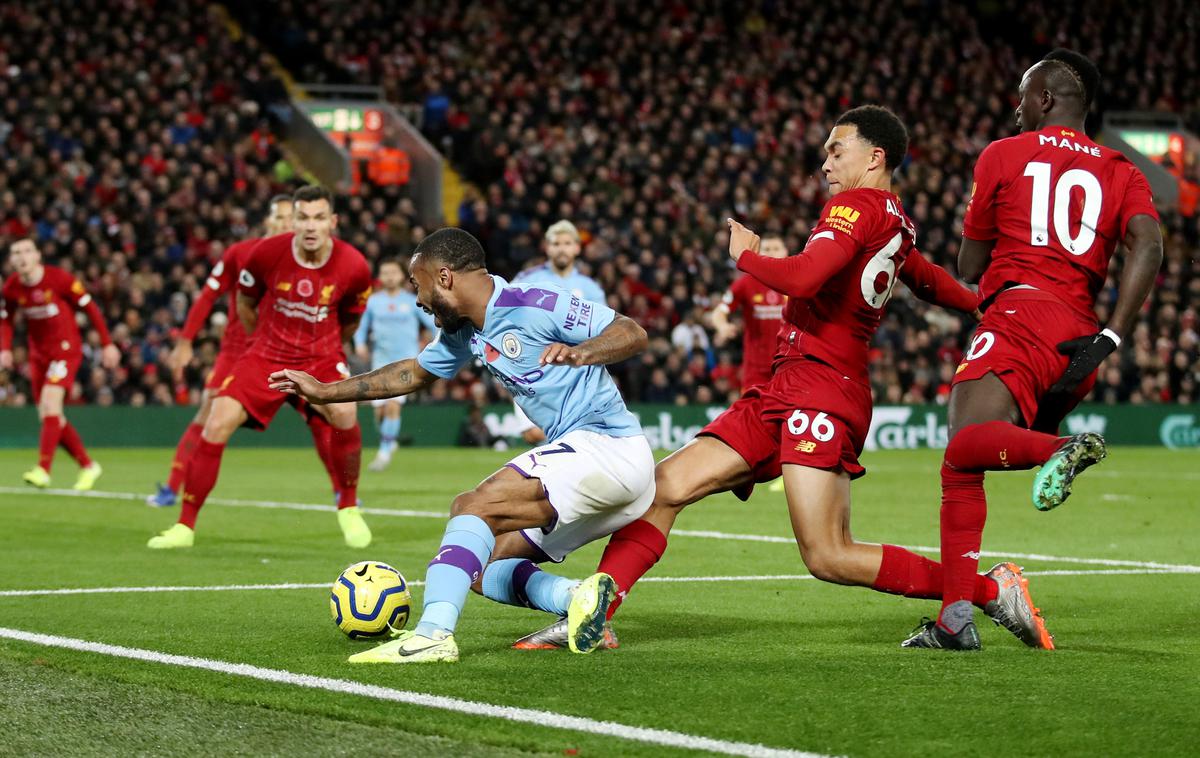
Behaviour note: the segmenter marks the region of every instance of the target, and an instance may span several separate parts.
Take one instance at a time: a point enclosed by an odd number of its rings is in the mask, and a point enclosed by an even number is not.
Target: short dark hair
[[[282,194],[277,194],[270,198],[268,205],[269,208],[279,203],[284,202],[293,203],[294,200],[292,195],[280,193]]]
[[[472,270],[486,268],[485,253],[480,243],[474,236],[462,229],[453,227],[446,227],[432,233],[417,245],[414,256],[427,256],[433,261],[441,264],[453,271]]]
[[[321,200],[325,200],[333,211],[334,207],[334,198],[331,192],[327,189],[319,185],[306,185],[296,190],[292,196],[293,203],[306,202],[311,202]]]
[[[1093,62],[1085,56],[1077,52],[1064,48],[1057,48],[1046,55],[1042,61],[1055,61],[1065,64],[1078,76],[1084,89],[1085,107],[1089,107],[1095,100],[1098,93],[1101,81],[1100,72]]]
[[[885,165],[890,170],[897,168],[904,159],[908,151],[909,135],[902,121],[889,109],[874,105],[864,105],[852,109],[842,114],[835,123],[835,127],[839,125],[852,125],[856,127],[861,138],[870,144],[883,150],[885,155]]]

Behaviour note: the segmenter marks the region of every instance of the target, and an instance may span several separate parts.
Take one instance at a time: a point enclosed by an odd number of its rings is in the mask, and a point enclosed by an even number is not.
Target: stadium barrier
[[[1187,448],[1200,448],[1200,406],[1160,405],[1130,406],[1084,405],[1065,420],[1063,434],[1091,431],[1103,434],[1111,444]],[[88,445],[111,447],[174,447],[195,410],[187,407],[147,407],[143,408],[80,406],[68,408],[67,415]],[[866,450],[943,448],[947,442],[946,409],[942,406],[876,406],[866,444]],[[634,404],[630,409],[639,416],[651,445],[658,449],[675,450],[694,437],[701,427],[723,410],[719,407]],[[416,446],[454,446],[467,410],[463,404],[415,404],[404,407],[402,435]],[[312,444],[300,416],[284,407],[266,432],[239,431],[232,440],[233,446],[260,447],[305,447]],[[39,428],[34,407],[0,409],[0,448],[37,448]],[[484,420],[492,434],[504,438],[517,438],[521,429],[510,405],[493,405],[485,409]],[[363,406],[360,410],[365,445],[374,446],[378,440],[371,409]]]

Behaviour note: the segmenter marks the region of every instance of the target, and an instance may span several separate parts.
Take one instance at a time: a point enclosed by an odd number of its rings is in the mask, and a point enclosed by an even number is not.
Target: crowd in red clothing
[[[166,348],[220,249],[249,233],[271,195],[294,185],[293,170],[273,140],[270,115],[282,89],[263,53],[272,52],[297,79],[379,84],[478,189],[459,208],[459,223],[484,241],[493,269],[508,275],[538,259],[542,231],[559,218],[571,218],[586,236],[582,263],[609,295],[610,303],[641,322],[653,336],[649,353],[617,370],[624,392],[634,401],[724,403],[738,385],[736,342],[715,348],[708,315],[733,280],[722,221],[733,214],[760,231],[781,233],[792,251],[801,248],[825,198],[820,172],[821,147],[834,117],[850,106],[873,101],[896,109],[912,131],[911,152],[898,174],[898,192],[917,226],[921,251],[952,271],[974,157],[989,141],[1012,133],[1016,85],[1025,66],[1059,43],[1093,56],[1107,77],[1100,103],[1110,109],[1170,109],[1200,132],[1198,7],[1183,0],[1167,0],[1155,15],[1123,0],[1101,15],[1082,14],[1079,2],[1031,8],[1013,0],[968,7],[951,3],[663,3],[410,3],[401,15],[389,3],[285,0],[229,7],[250,34],[234,38],[222,18],[186,4],[41,1],[0,5],[0,238],[32,233],[48,258],[77,273],[95,294],[126,357],[112,374],[89,358],[74,394],[77,402],[166,404],[194,397],[215,354],[219,317],[201,340],[182,387],[173,386],[163,365]],[[1166,213],[1166,263],[1137,332],[1105,366],[1093,397],[1110,402],[1187,402],[1197,400],[1200,342],[1195,303],[1200,292],[1200,215]],[[966,318],[927,307],[899,289],[873,344],[872,384],[879,402],[943,400],[972,324]],[[343,201],[340,233],[371,258],[407,254],[424,233],[402,193],[369,192]],[[484,376],[469,377],[433,397],[465,396],[500,397]],[[28,401],[28,377],[0,374],[0,404]],[[1196,178],[1200,168],[1193,154],[1179,176]],[[1100,308],[1112,308],[1116,279],[1111,277]],[[853,24],[854,40],[829,33]]]

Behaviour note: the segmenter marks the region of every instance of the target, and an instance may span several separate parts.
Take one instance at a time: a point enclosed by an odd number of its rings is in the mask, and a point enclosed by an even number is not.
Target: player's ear
[[[336,229],[338,225],[339,216],[335,212],[331,216],[331,229]]]
[[[438,271],[438,280],[443,289],[451,289],[453,281],[453,271],[446,267],[441,267]]]

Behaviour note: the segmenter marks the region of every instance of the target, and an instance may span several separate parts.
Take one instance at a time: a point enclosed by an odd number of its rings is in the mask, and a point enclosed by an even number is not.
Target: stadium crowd
[[[800,249],[824,201],[821,148],[834,117],[849,106],[873,101],[896,109],[912,131],[910,154],[899,172],[898,191],[918,227],[920,250],[952,272],[975,156],[992,140],[1012,133],[1016,86],[1024,66],[1054,45],[1077,46],[1109,75],[1100,101],[1109,109],[1170,109],[1200,132],[1196,31],[1200,9],[1182,0],[1165,0],[1172,12],[1088,15],[1075,3],[1033,10],[1014,0],[996,0],[970,9],[953,3],[760,4],[756,9],[725,2],[635,4],[611,2],[411,3],[402,14],[385,2],[276,1],[234,8],[251,35],[235,36],[219,16],[177,4],[91,2],[0,5],[5,31],[0,41],[0,236],[34,235],[46,255],[79,273],[101,303],[126,357],[115,377],[97,366],[81,373],[76,401],[169,404],[193,399],[214,352],[218,318],[182,383],[174,386],[162,361],[171,337],[221,247],[248,233],[271,195],[294,184],[294,169],[275,147],[269,115],[281,88],[262,54],[269,48],[300,81],[380,84],[478,189],[459,208],[459,223],[484,241],[493,270],[508,276],[539,260],[542,232],[559,217],[573,220],[584,233],[583,265],[608,293],[610,304],[639,321],[652,335],[651,351],[615,371],[627,397],[635,401],[725,403],[738,388],[736,344],[714,345],[708,315],[736,273],[726,256],[723,218],[734,214],[756,229],[782,234],[790,250]],[[1104,402],[1195,402],[1200,378],[1200,219],[1194,208],[1166,215],[1166,260],[1152,300],[1135,334],[1105,366],[1093,397]],[[971,327],[969,318],[925,307],[900,287],[876,339],[872,382],[880,402],[943,401]],[[372,258],[407,254],[423,234],[405,197],[369,190],[343,201],[341,234]],[[431,398],[499,399],[499,388],[469,371]],[[26,377],[0,377],[0,403],[22,402]],[[1200,184],[1200,162],[1192,154],[1180,179]],[[1115,274],[1100,299],[1102,311],[1115,303]]]

